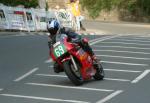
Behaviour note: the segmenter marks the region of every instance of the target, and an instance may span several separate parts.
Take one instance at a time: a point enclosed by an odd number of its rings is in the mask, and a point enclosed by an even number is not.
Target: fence
[[[2,4],[0,4],[0,29],[3,30],[12,30],[29,31],[45,31],[46,29],[46,25],[48,20],[57,19],[62,23],[62,25],[66,27],[75,28],[76,23],[75,22],[72,15],[69,11],[61,9],[62,10],[52,10],[46,11],[42,9],[32,9],[34,8],[28,9],[17,7],[9,7]]]

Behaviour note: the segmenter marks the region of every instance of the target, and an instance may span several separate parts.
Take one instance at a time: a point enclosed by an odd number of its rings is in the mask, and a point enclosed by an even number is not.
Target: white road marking
[[[98,47],[111,48],[111,47],[114,48],[121,48],[134,49],[139,49],[150,50],[150,48],[145,48],[137,47],[133,47],[127,46],[129,47],[123,46],[102,46],[94,45],[94,47]]]
[[[106,37],[100,37],[100,38],[93,39],[89,41],[89,45],[90,43],[103,39],[103,38],[106,38]],[[108,37],[107,38],[108,38]]]
[[[0,88],[0,92],[1,91],[4,89]]]
[[[50,65],[52,66],[48,66],[48,67],[53,68],[55,66]]]
[[[139,42],[143,43],[141,42],[146,43],[150,43],[150,41],[137,40],[124,39],[113,39],[113,40],[118,41],[122,40],[120,41],[130,41]]]
[[[127,53],[140,54],[150,54],[150,53],[146,52],[138,52],[128,51],[124,51],[112,50],[93,50],[96,51],[105,51],[106,53],[106,51],[110,52],[114,52]]]
[[[103,69],[106,71],[111,71],[118,72],[122,72],[135,73],[139,73],[143,71],[139,71],[127,70],[115,69]],[[53,66],[48,66],[51,68],[53,68]]]
[[[150,40],[149,38],[137,37],[133,37],[132,40]],[[124,37],[123,36],[120,38],[117,39],[131,39],[131,37]]]
[[[65,75],[57,75],[45,74],[37,74],[35,75],[41,76],[54,77],[60,77],[67,78],[67,76]]]
[[[150,34],[149,36],[146,32],[146,35],[138,35],[138,37],[147,38],[149,38],[150,36]]]
[[[63,75],[56,75],[44,74],[35,74],[39,76],[43,76],[56,77],[60,77],[67,78],[67,76]],[[126,82],[131,81],[126,79],[121,79],[111,78],[104,78],[105,80],[116,81]]]
[[[130,80],[124,79],[120,79],[108,78],[104,78],[104,80],[110,80],[115,81],[126,82],[130,82]]]
[[[88,102],[75,100],[66,100],[62,99],[50,98],[41,97],[29,96],[22,95],[8,94],[0,94],[2,96],[11,97],[20,98],[29,99],[40,100],[49,101],[62,102],[76,103],[90,103]]]
[[[54,60],[51,59],[49,59],[44,62],[45,63],[50,63]]]
[[[111,44],[123,44],[136,45],[145,46],[149,46],[149,44],[145,44],[137,43],[133,43],[121,42],[102,42],[100,43]]]
[[[138,71],[126,70],[114,69],[104,69],[105,71],[109,71],[122,72],[127,72],[131,73],[129,72],[134,73],[139,73],[143,71]]]
[[[95,55],[97,56],[104,57],[108,57],[119,58],[132,59],[145,60],[150,60],[150,58],[143,58],[131,57],[122,56],[118,56],[106,55]]]
[[[112,71],[117,72],[122,72],[135,73],[139,73],[143,71],[139,71],[127,70],[115,69],[103,69],[106,71],[110,71],[114,72]],[[54,66],[48,66],[52,68]],[[35,75],[39,75],[41,74],[37,74]]]
[[[73,86],[67,86],[59,85],[49,84],[35,83],[26,83],[24,84],[30,85],[39,86],[52,87],[60,88],[64,88],[69,89],[67,88],[71,89],[84,90],[94,91],[103,92],[111,92],[115,90],[102,89],[94,88],[81,87]]]
[[[135,79],[132,81],[130,82],[132,83],[136,83],[140,81],[142,79],[147,75],[150,73],[150,70],[145,70],[144,72]]]
[[[90,44],[90,45],[94,45],[99,42],[100,42],[114,38],[122,36],[120,35],[114,35],[116,36],[105,37],[91,43]]]
[[[104,103],[108,101],[118,95],[124,91],[122,90],[118,90],[113,93],[102,99],[96,102],[97,103]]]
[[[129,65],[133,66],[131,65],[136,66],[150,66],[147,64],[141,64],[131,63],[119,62],[107,61],[102,61],[100,62],[105,63],[116,64]]]
[[[14,80],[16,82],[18,82],[30,75],[39,69],[40,68],[35,68],[31,70],[22,76]]]
[[[104,38],[108,38],[108,36],[103,36],[105,37],[102,37],[94,39],[89,40],[89,44],[90,43],[100,40]]]

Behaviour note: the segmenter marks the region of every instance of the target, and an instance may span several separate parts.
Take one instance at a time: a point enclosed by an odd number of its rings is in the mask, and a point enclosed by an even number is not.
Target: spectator
[[[71,6],[71,10],[73,15],[74,15],[77,26],[77,30],[80,30],[81,27],[82,30],[86,30],[85,29],[83,26],[81,22],[81,17],[83,20],[83,16],[81,16],[79,5],[79,0],[70,0]]]

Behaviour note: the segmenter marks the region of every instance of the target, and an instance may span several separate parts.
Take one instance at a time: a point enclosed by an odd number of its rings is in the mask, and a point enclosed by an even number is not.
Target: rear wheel
[[[77,62],[76,65],[78,69],[79,70],[75,70],[75,68],[71,60],[70,60],[68,61],[67,61],[63,63],[64,69],[65,72],[69,79],[76,85],[82,85],[83,83],[83,81],[80,69],[80,66]]]
[[[105,73],[104,75],[104,71],[102,66],[99,62],[98,64],[95,64],[94,66],[96,69],[96,74],[92,77],[96,80],[103,80]]]

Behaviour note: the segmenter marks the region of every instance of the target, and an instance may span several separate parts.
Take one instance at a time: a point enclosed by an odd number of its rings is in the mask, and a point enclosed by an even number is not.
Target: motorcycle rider
[[[81,36],[76,33],[73,29],[61,26],[58,20],[52,20],[48,22],[47,25],[47,29],[49,33],[48,45],[50,49],[52,45],[56,43],[56,35],[66,34],[67,35],[69,40],[70,40],[70,42],[79,44],[83,49],[85,51],[89,53],[93,60],[96,60],[96,55],[95,57],[93,50],[92,52],[92,48],[89,46],[88,42],[84,41]],[[63,69],[60,69],[59,65],[56,63],[54,63],[54,72],[57,73],[61,72]]]

